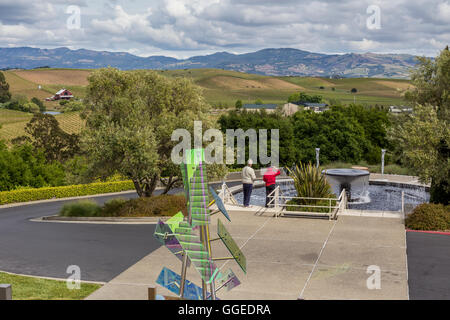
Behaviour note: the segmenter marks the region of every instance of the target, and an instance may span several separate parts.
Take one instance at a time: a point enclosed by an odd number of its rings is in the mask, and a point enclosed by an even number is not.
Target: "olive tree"
[[[202,121],[205,128],[211,125],[208,119],[209,106],[203,97],[200,89],[189,80],[184,78],[169,79],[153,71],[121,71],[111,68],[96,70],[89,78],[89,84],[85,101],[86,107],[83,112],[83,117],[86,121],[86,127],[82,133],[82,147],[89,160],[91,174],[100,178],[105,178],[115,173],[119,173],[133,181],[137,192],[142,197],[151,197],[159,181],[166,183],[166,193],[179,179],[179,167],[171,161],[171,152],[176,143],[170,140],[174,130],[183,128],[193,132],[194,120]]]
[[[450,197],[450,71],[450,52],[447,46],[436,59],[420,58],[418,66],[412,73],[411,77],[414,87],[406,94],[406,98],[414,107],[413,115],[405,116],[392,131],[392,137],[402,149],[406,164],[413,168],[423,182],[431,182],[431,202],[448,204]]]

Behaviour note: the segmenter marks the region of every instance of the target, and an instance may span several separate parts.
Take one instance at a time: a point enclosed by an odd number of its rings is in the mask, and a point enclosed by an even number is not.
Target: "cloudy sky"
[[[288,0],[79,0],[0,0],[0,47],[29,46],[44,48],[52,48],[64,46],[74,49],[84,48],[95,50],[123,51],[142,56],[165,55],[181,58],[220,51],[243,53],[265,48],[287,47],[323,53],[372,52],[389,53],[406,53],[433,56],[450,42],[450,0],[324,0],[310,1]]]

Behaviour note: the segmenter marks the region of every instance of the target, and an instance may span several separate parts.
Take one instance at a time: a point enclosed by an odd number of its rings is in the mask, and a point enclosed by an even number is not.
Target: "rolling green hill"
[[[186,77],[190,78],[203,89],[205,97],[213,107],[233,107],[238,98],[245,103],[252,103],[259,98],[265,103],[271,103],[280,104],[285,103],[290,95],[299,91],[311,94],[321,94],[327,102],[332,99],[339,100],[343,103],[358,103],[368,105],[398,105],[403,103],[403,94],[411,86],[409,81],[403,80],[367,78],[333,79],[313,77],[281,77],[265,76],[218,69],[192,69],[188,70],[167,70],[158,72],[169,77]],[[79,98],[83,98],[88,83],[87,78],[92,70],[60,69],[39,69],[35,70],[12,70],[4,72],[12,94],[22,94],[29,98],[36,97],[43,99],[50,96],[63,87],[69,89]],[[23,133],[23,129],[31,117],[31,114],[6,110],[0,110],[0,123],[2,127],[0,131],[0,138],[9,140]],[[62,128],[69,132],[77,132],[81,129],[83,124],[77,113],[57,115]],[[58,102],[46,102],[47,108],[51,110],[57,110],[59,106]],[[358,89],[356,95],[350,92],[352,88]],[[41,90],[37,89],[41,84]]]

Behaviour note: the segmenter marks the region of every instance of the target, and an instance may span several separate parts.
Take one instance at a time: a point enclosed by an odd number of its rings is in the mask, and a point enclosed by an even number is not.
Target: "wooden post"
[[[12,286],[9,284],[0,284],[0,300],[12,300]]]
[[[156,300],[156,298],[157,292],[156,287],[149,287],[148,290],[148,300]]]

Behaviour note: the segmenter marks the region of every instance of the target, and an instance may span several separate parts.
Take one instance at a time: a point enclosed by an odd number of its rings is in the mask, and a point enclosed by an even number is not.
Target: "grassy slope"
[[[402,96],[410,81],[405,80],[381,79],[366,78],[350,79],[336,79],[293,77],[270,77],[222,70],[208,69],[199,69],[195,70],[177,70],[161,71],[161,73],[172,77],[179,76],[191,77],[197,84],[204,88],[205,97],[212,104],[226,104],[230,106],[234,105],[236,100],[241,99],[245,103],[253,103],[257,98],[261,99],[266,103],[283,103],[287,101],[288,96],[295,92],[302,91],[312,94],[320,94],[326,99],[338,99],[345,103],[353,103],[356,96],[356,103],[387,105],[400,104],[404,102]],[[235,81],[252,81],[251,85],[242,87],[229,85],[224,85],[224,78],[229,78],[230,82]],[[274,87],[266,84],[275,79],[279,80],[278,85]],[[356,88],[359,92],[355,94],[350,93],[351,88]],[[284,85],[282,82],[298,86],[297,88]],[[216,81],[218,78],[222,78],[220,82]],[[399,84],[397,88],[394,84],[395,82]],[[319,88],[324,86],[324,90]],[[335,91],[331,91],[334,86]]]
[[[202,87],[207,101],[214,106],[234,106],[235,101],[239,99],[246,103],[253,103],[256,99],[260,99],[267,103],[285,104],[290,94],[301,91],[313,94],[320,94],[326,99],[337,99],[344,103],[351,103],[355,101],[362,104],[382,105],[403,104],[402,96],[409,83],[405,80],[381,79],[338,79],[287,77],[272,77],[215,69],[193,69],[191,70],[178,70],[158,71],[162,74],[171,77],[191,77],[195,83]],[[6,79],[10,85],[12,94],[24,94],[30,99],[36,97],[43,99],[50,96],[63,87],[70,89],[78,98],[84,98],[87,80],[90,70],[56,69],[39,69],[37,70],[13,70],[5,72]],[[8,114],[0,112],[0,124],[3,123],[3,127],[0,131],[0,137],[8,140],[23,134],[23,129],[31,115],[27,114]],[[83,124],[77,114],[65,114],[56,116],[62,128],[70,133],[79,132]],[[47,108],[54,111],[59,106],[57,102],[46,102]],[[349,93],[352,88],[356,88],[359,92],[355,94]],[[38,82],[40,82],[42,89],[38,90]]]
[[[80,81],[71,81],[75,74],[79,78],[78,73],[82,72],[87,76],[86,71],[70,70],[61,70],[57,69],[45,72],[39,69],[38,70],[20,71],[22,70],[14,71],[8,71],[4,72],[6,80],[10,85],[10,90],[13,95],[18,95],[16,94],[25,95],[30,100],[31,98],[36,97],[42,100],[46,106],[48,110],[57,110],[59,106],[59,102],[51,102],[45,101],[45,99],[52,96],[58,91],[63,88],[70,90],[75,96],[82,97],[85,95],[85,86],[79,85]],[[40,76],[35,76],[43,74],[43,79],[42,83],[31,81],[32,80],[36,80]],[[59,76],[48,77],[46,80],[45,76],[52,73],[52,71]],[[50,83],[53,79],[57,83]],[[39,85],[41,85],[41,90],[37,89]],[[61,79],[67,78],[66,82]]]
[[[13,300],[82,300],[101,287],[101,285],[88,283],[81,283],[81,287],[80,290],[70,290],[68,289],[65,281],[48,280],[46,279],[23,276],[13,275],[5,273],[0,273],[0,283],[8,284],[12,285]]]

